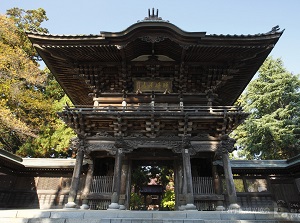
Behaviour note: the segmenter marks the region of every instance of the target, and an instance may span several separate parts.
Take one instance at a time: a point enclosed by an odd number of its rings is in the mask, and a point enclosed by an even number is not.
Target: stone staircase
[[[64,209],[60,210],[35,210],[29,209],[27,210],[0,210],[0,223],[232,223],[259,223],[300,222],[300,213],[255,212],[234,211],[171,211],[167,212],[163,211],[107,211],[85,210],[76,209],[68,210]]]

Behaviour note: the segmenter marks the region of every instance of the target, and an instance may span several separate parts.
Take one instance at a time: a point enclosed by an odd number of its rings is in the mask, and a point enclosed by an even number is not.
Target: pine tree
[[[268,58],[260,68],[258,74],[258,78],[252,81],[248,86],[245,92],[238,101],[243,106],[245,111],[250,113],[246,121],[233,132],[233,135],[237,140],[238,147],[243,149],[241,153],[249,159],[257,158],[262,159],[286,159],[298,155],[300,151],[300,91],[300,83],[299,76],[294,75],[286,70],[281,59]]]

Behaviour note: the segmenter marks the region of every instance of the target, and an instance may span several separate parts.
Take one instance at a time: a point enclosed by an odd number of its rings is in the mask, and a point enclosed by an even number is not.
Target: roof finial
[[[155,10],[153,7],[152,10],[152,14],[150,9],[148,9],[148,17],[146,17],[145,16],[144,21],[150,21],[148,20],[153,21],[159,21],[157,20],[161,21],[163,19],[160,17],[158,17],[158,13],[159,11],[157,8],[156,13],[155,15]]]

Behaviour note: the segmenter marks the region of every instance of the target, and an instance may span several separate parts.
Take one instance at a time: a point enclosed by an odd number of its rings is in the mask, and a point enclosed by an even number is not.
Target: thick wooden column
[[[127,189],[127,183],[128,173],[129,165],[128,160],[124,161],[121,170],[121,174],[120,197],[119,201],[120,207],[119,209],[121,210],[125,210],[126,208],[126,199],[128,199],[128,196],[126,195]]]
[[[196,206],[194,205],[194,201],[193,186],[192,181],[191,164],[190,159],[189,146],[190,144],[185,142],[182,151],[183,164],[184,178],[184,182],[186,190],[186,203],[184,207],[182,207],[186,210],[196,210]]]
[[[183,204],[183,194],[187,194],[185,193],[183,193],[183,170],[182,163],[183,163],[181,159],[179,160],[175,159],[174,162],[174,174],[175,192],[175,210],[180,210],[180,207],[183,205],[185,205],[185,201]]]
[[[111,199],[111,203],[108,208],[108,210],[116,210],[120,208],[119,202],[120,194],[121,176],[122,158],[122,150],[121,148],[117,148],[115,158],[114,174],[113,183],[113,193]]]
[[[240,207],[237,203],[237,198],[236,191],[233,178],[232,170],[228,153],[233,151],[234,149],[233,145],[234,147],[235,140],[231,138],[230,138],[226,135],[222,136],[221,148],[222,150],[222,160],[223,164],[224,172],[225,179],[227,192],[229,204],[229,209],[239,209]]]
[[[131,190],[131,182],[132,166],[132,162],[130,159],[128,162],[127,180],[126,181],[126,193],[125,206],[128,210],[130,206]]]
[[[94,165],[92,160],[90,160],[90,163],[89,163],[87,175],[86,174],[85,186],[82,193],[82,206],[79,208],[84,209],[89,209],[88,201],[87,197],[89,194],[93,179]]]
[[[84,141],[82,140],[80,140],[77,152],[75,166],[73,172],[72,180],[71,183],[70,190],[68,198],[68,202],[69,203],[65,204],[65,208],[76,208],[76,201],[78,189],[79,189],[80,177],[82,166],[84,155]]]
[[[215,192],[217,195],[221,195],[222,194],[221,185],[220,177],[217,170],[217,167],[213,165],[212,170],[213,179]],[[223,205],[223,201],[219,200],[218,199],[217,204],[216,211],[221,211],[225,210],[224,206]]]

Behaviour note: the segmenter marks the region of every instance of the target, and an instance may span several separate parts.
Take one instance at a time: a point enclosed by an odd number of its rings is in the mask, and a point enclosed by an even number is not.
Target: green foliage
[[[139,210],[140,208],[143,204],[143,197],[139,195],[136,193],[131,193],[130,202],[130,210]]]
[[[237,141],[238,146],[243,149],[240,155],[244,155],[249,159],[254,159],[256,154],[261,154],[261,159],[283,159],[290,158],[299,154],[300,150],[300,136],[299,138],[300,122],[299,118],[300,112],[300,82],[299,77],[294,75],[286,70],[283,65],[283,62],[279,59],[268,58],[264,63],[259,70],[259,75],[257,79],[251,82],[247,88],[245,93],[240,97],[239,102],[243,106],[245,111],[251,113],[246,121],[235,130],[233,134]]]
[[[1,114],[0,121],[0,143],[4,148],[13,152],[28,138],[33,137],[37,137],[38,131],[38,127],[41,123],[41,120],[47,121],[47,117],[51,112],[51,102],[46,100],[40,90],[43,86],[46,76],[38,67],[34,61],[32,61],[20,46],[22,44],[17,27],[14,24],[12,20],[4,16],[0,16],[0,87],[1,91],[0,100],[0,110]]]
[[[167,210],[174,210],[175,208],[175,196],[174,185],[170,185],[166,190],[163,196],[163,198],[161,202],[162,206],[162,207],[167,208],[169,209]],[[170,182],[170,184],[173,184],[173,182]]]
[[[24,29],[32,31],[47,32],[47,29],[40,27],[41,23],[47,19],[44,9],[30,10],[26,11],[22,9],[14,8],[7,11],[7,16],[0,16],[0,114],[0,147],[23,156],[38,157],[67,157],[69,148],[68,146],[70,138],[74,137],[74,133],[71,129],[66,127],[60,119],[56,116],[56,111],[60,111],[68,99],[48,69],[40,70],[36,61],[37,55],[26,35]]]
[[[29,56],[33,59],[39,59],[39,58],[36,52],[31,43],[27,37],[25,31],[35,32],[48,33],[48,29],[41,27],[41,25],[43,22],[48,20],[45,9],[39,8],[35,10],[26,10],[18,8],[15,8],[17,7],[7,10],[6,15],[10,18],[11,18],[18,30],[18,34],[20,38],[21,43],[20,46],[26,53]]]

